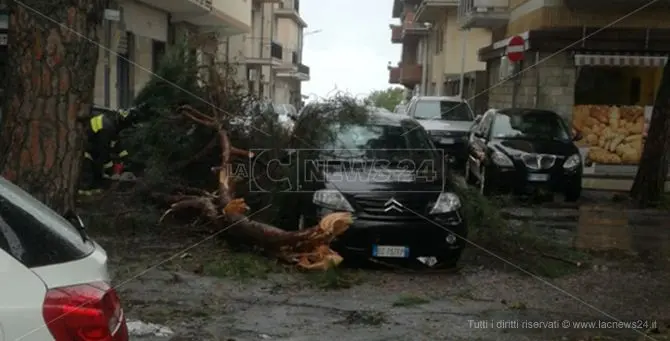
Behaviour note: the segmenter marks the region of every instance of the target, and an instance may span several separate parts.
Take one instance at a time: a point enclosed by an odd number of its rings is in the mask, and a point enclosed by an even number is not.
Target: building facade
[[[474,95],[479,89],[485,87],[486,79],[486,64],[478,60],[478,49],[491,44],[493,32],[490,26],[472,26],[470,22],[464,22],[461,3],[457,0],[394,0],[393,16],[401,19],[401,25],[391,25],[393,43],[403,44],[401,62],[396,66],[390,68],[390,83],[402,84],[411,89],[413,94],[438,95],[460,95],[467,98]],[[416,70],[412,79],[412,69]],[[461,80],[463,80],[463,88],[461,89]],[[482,108],[486,104],[481,102]]]
[[[299,0],[256,0],[253,5],[252,16],[252,31],[246,34],[229,38],[229,45],[230,57],[239,67],[239,81],[247,85],[248,90],[262,98],[278,104],[290,104],[300,108],[302,101],[301,92],[302,82],[310,80],[310,68],[303,63],[302,54],[304,29],[308,26],[300,14]]]
[[[168,45],[173,43],[180,37],[193,34],[212,33],[222,39],[226,37],[251,32],[251,4],[245,0],[118,0],[115,8],[120,16],[114,19],[106,18],[101,39],[102,45],[100,49],[98,68],[96,72],[95,103],[114,108],[130,106],[135,96],[150,79]]]
[[[666,1],[649,2],[638,0],[623,1],[529,0],[510,0],[506,25],[495,36],[492,43],[479,51],[480,60],[486,62],[489,83],[488,98],[490,107],[528,107],[556,111],[582,138],[577,141],[587,166],[585,173],[600,174],[633,174],[641,156],[653,105],[670,49],[670,21],[664,19],[670,15],[670,3]],[[519,62],[510,62],[506,53],[509,40],[516,35],[523,38],[523,59]],[[479,14],[480,21],[496,19],[492,16]]]
[[[301,82],[309,80],[310,70],[302,61],[303,31],[307,25],[300,15],[298,0],[118,0],[110,7],[100,31],[100,47],[94,94],[94,104],[115,108],[130,106],[135,96],[150,79],[167,47],[183,37],[209,33],[216,38],[213,42],[216,46],[218,58],[229,63],[236,72],[235,77],[249,92],[278,103],[299,106],[301,102]],[[4,7],[0,7],[0,70],[4,70],[4,64],[7,47],[8,16]]]

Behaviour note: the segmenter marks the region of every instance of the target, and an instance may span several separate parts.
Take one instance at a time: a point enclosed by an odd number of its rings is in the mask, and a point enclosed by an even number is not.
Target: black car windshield
[[[381,124],[373,122],[363,124],[350,124],[342,125],[338,123],[332,124],[329,130],[332,134],[330,141],[321,143],[320,156],[326,159],[334,159],[387,160],[391,162],[397,162],[403,160],[414,160],[431,158],[435,157],[434,148],[424,130],[417,126],[410,124],[397,125]]]
[[[555,113],[546,111],[511,111],[509,112],[501,112],[497,115],[492,128],[492,137],[501,139],[510,138],[549,139],[556,140],[571,140],[566,126],[562,119]]]
[[[429,119],[453,121],[472,121],[473,119],[467,103],[458,101],[440,100],[417,100],[414,118],[419,119]]]

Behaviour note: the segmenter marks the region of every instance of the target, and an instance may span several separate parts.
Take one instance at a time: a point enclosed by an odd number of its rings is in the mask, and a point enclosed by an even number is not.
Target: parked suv
[[[128,330],[119,298],[111,286],[107,266],[107,253],[85,233],[83,224],[76,214],[68,215],[69,220],[59,215],[18,187],[0,176],[0,340],[46,341],[95,340],[128,341]]]
[[[411,99],[406,111],[409,116],[417,120],[429,133],[436,147],[443,149],[451,162],[459,165],[463,165],[466,159],[467,152],[466,145],[470,129],[474,123],[474,116],[467,102],[459,97],[447,96],[417,96]]]
[[[336,211],[348,211],[354,215],[354,224],[332,244],[335,249],[346,255],[413,261],[419,260],[427,265],[450,267],[456,264],[465,245],[466,227],[459,198],[445,181],[445,164],[442,153],[435,148],[425,130],[414,120],[406,116],[394,114],[383,109],[370,109],[369,118],[364,122],[343,124],[335,119],[320,133],[307,139],[298,141],[292,146],[294,153],[286,163],[290,165],[292,190],[285,194],[280,211],[285,215],[280,227],[301,229],[313,226],[326,214]],[[296,130],[305,131],[315,120],[310,114],[320,114],[307,112],[296,121]],[[425,263],[422,259],[430,259],[432,264]]]

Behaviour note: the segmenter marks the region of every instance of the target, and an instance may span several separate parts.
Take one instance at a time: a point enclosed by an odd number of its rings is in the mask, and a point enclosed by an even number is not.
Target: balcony
[[[400,43],[402,43],[403,28],[399,25],[390,25],[391,31],[391,42],[395,44]]]
[[[400,67],[389,67],[389,83],[392,84],[400,84]]]
[[[301,63],[299,64],[298,65],[298,73],[304,74],[308,76],[309,78],[310,72],[310,68],[307,66]]]
[[[139,0],[142,2],[156,8],[161,9],[171,14],[173,22],[186,22],[200,27],[202,32],[215,32],[224,35],[233,35],[250,32],[251,28],[251,2],[244,0]]]
[[[460,0],[458,11],[459,22],[462,28],[466,29],[471,28],[479,28],[494,29],[506,25],[509,19],[509,0]]]
[[[647,0],[591,0],[587,1],[579,0],[564,0],[564,5],[572,10],[603,11],[605,10],[629,13],[634,11],[644,6],[645,8],[654,9],[667,9],[670,5],[670,1],[664,0],[652,1],[653,3]]]
[[[428,35],[430,29],[421,22],[415,22],[415,13],[411,11],[406,10],[402,20],[402,29],[403,27],[402,35],[403,41],[407,41],[409,39],[421,37]]]
[[[420,4],[416,11],[415,20],[419,22],[435,22],[447,15],[446,11],[453,8],[457,8],[459,4],[459,0],[423,0]]]
[[[274,12],[277,17],[290,19],[297,23],[300,27],[306,28],[307,24],[300,15],[299,10],[299,0],[284,0],[279,3],[279,7],[274,10]]]
[[[421,83],[422,75],[422,66],[417,64],[400,64],[400,83],[405,86],[412,87]]]

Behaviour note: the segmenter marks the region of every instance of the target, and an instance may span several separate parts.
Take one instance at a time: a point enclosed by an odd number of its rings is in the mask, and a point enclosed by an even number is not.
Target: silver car
[[[475,116],[467,101],[455,96],[416,96],[410,100],[406,110],[408,115],[416,120],[429,132],[436,147],[444,150],[450,161],[459,164],[463,164],[466,157],[467,140],[469,132],[475,121]]]

